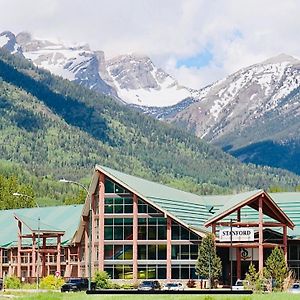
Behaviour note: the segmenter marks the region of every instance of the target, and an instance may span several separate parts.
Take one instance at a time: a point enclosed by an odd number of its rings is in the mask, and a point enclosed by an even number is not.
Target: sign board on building
[[[259,253],[258,248],[241,248],[241,260],[244,261],[258,261],[259,259]],[[232,257],[232,260],[235,261],[236,261],[236,255],[237,249],[235,248],[229,249],[230,251],[230,256],[228,257]]]
[[[254,241],[254,228],[236,227],[229,228],[231,227],[227,228],[221,229],[219,231],[219,241],[222,242],[230,242],[232,239],[232,242],[239,242],[250,241]],[[231,240],[231,236],[232,234],[232,238]]]

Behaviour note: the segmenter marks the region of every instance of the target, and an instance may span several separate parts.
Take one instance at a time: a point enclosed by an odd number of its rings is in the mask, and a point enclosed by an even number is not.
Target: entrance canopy
[[[273,220],[279,221],[279,224],[274,223],[274,226],[280,226],[285,225],[292,229],[294,228],[294,223],[290,219],[280,208],[268,194],[268,193],[262,190],[257,190],[246,193],[236,195],[230,198],[224,206],[215,213],[217,214],[204,223],[205,227],[208,227],[231,215],[232,213],[240,211],[243,207],[248,206],[255,210],[259,211],[259,201],[261,198],[263,203],[262,207],[262,214],[267,216]],[[258,222],[254,222],[247,225],[253,225]],[[272,226],[271,222],[268,223]]]

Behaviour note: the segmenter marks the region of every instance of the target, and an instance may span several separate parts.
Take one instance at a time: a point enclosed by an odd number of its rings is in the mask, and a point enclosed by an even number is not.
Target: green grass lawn
[[[229,300],[233,299],[240,300],[281,300],[285,298],[289,300],[292,299],[300,299],[300,295],[283,293],[262,294],[246,295],[186,295],[121,295],[87,295],[83,292],[77,293],[57,293],[33,293],[25,295],[23,294],[14,294],[18,296],[17,300],[18,299],[27,300],[35,299],[44,300],[66,300],[70,299],[75,300],[91,299],[92,300],[96,299],[107,300],[124,300],[126,297],[126,300],[141,300],[139,299],[152,300],[156,299],[163,300],[215,300]],[[0,298],[1,300],[1,293]]]

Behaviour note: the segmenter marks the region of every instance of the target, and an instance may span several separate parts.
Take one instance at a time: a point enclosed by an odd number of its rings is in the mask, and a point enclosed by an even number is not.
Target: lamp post
[[[88,290],[91,290],[91,276],[92,278],[91,272],[92,266],[91,268],[92,260],[92,206],[90,194],[88,189],[82,184],[78,182],[70,180],[62,179],[61,179],[58,181],[65,183],[74,184],[84,189],[87,193],[89,201],[89,225],[88,230],[89,242],[88,240],[89,248],[88,267]]]
[[[38,216],[38,233],[37,250],[37,289],[39,289],[39,273],[40,263],[39,265],[40,259],[40,254],[39,256],[40,248],[39,246],[40,242],[40,216]],[[12,194],[15,196],[21,197],[25,197],[33,199],[37,208],[39,209],[40,208],[38,204],[33,197],[28,195],[16,192]]]

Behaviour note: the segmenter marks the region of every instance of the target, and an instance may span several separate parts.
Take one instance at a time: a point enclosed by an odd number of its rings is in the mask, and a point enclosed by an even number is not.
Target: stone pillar
[[[138,254],[138,229],[138,198],[134,193],[133,198],[133,280],[136,284],[138,277]]]
[[[259,272],[262,272],[263,270],[263,264],[264,260],[263,253],[263,199],[262,195],[259,199],[259,225],[258,229],[259,233]]]
[[[171,280],[171,246],[171,237],[172,239],[171,232],[171,227],[172,221],[170,217],[167,217],[167,280]]]

